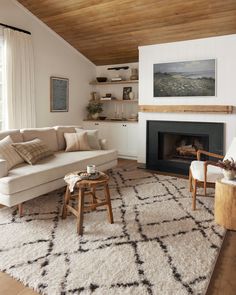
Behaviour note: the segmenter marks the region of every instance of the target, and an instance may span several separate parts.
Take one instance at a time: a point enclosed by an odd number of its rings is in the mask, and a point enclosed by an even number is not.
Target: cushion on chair
[[[224,158],[224,160],[233,158],[235,162],[236,160],[236,137],[235,137],[232,142]]]
[[[190,168],[192,173],[193,178],[199,181],[204,181],[204,161],[192,161]],[[207,174],[207,182],[215,183],[217,179],[221,178],[223,176],[221,168],[216,166],[208,165]]]

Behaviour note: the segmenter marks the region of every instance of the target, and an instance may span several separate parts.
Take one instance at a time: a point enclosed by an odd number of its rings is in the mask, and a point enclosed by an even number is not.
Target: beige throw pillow
[[[36,163],[40,160],[52,155],[53,155],[53,152],[45,145],[43,141],[37,138],[36,139],[29,141],[21,143],[16,143],[12,144],[12,145],[20,156],[28,163],[32,165]]]
[[[101,147],[99,143],[98,132],[98,130],[86,130],[78,128],[75,128],[76,132],[78,133],[85,132],[87,133],[88,141],[90,148],[94,150],[101,150]]]
[[[0,141],[0,158],[6,160],[7,162],[7,169],[9,170],[15,166],[19,164],[24,162],[23,160],[18,154],[12,146],[13,142],[10,136],[8,136],[6,137]]]
[[[79,133],[64,133],[64,135],[66,142],[66,152],[77,151],[84,151],[91,150],[91,149],[88,142],[87,134],[86,132],[83,132]]]

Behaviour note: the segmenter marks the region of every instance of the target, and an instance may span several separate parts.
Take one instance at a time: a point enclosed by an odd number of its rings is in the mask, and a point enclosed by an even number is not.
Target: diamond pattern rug
[[[0,270],[7,273],[42,294],[54,295],[59,294],[85,294],[106,295],[133,294],[137,295],[154,294],[173,294],[177,295],[192,294],[204,294],[208,284],[213,267],[224,237],[225,230],[214,223],[213,209],[214,199],[210,197],[198,197],[197,206],[199,210],[191,211],[191,198],[188,189],[188,181],[184,179],[159,175],[141,170],[128,170],[117,168],[110,173],[110,190],[115,224],[108,223],[105,209],[85,213],[83,237],[78,237],[76,230],[76,221],[74,216],[68,216],[66,220],[61,220],[61,212],[63,191],[59,190],[27,202],[24,206],[25,214],[23,218],[19,218],[15,209],[4,208],[0,210]]]

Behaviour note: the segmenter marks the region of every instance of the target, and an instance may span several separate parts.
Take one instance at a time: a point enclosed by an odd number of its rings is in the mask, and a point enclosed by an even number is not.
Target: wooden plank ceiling
[[[97,65],[103,65],[138,61],[138,46],[145,45],[162,43],[230,34],[236,33],[236,0],[121,0],[17,0],[69,43]]]

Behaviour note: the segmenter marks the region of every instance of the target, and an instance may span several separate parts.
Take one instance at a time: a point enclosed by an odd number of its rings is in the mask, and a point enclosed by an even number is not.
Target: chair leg
[[[77,225],[77,233],[80,235],[84,234],[83,233],[83,218],[84,202],[84,189],[82,186],[80,189],[79,187],[78,202],[78,208]]]
[[[23,215],[23,203],[19,203],[21,204],[18,204],[18,211],[19,217],[22,217]]]
[[[192,210],[196,210],[196,201],[197,187],[197,181],[195,178],[193,182],[194,184],[192,194]]]
[[[62,219],[65,219],[67,216],[67,205],[69,204],[70,196],[69,186],[67,186],[64,198],[64,201],[62,213]]]
[[[106,184],[104,190],[105,188],[105,193],[107,205],[108,217],[110,223],[112,224],[114,222],[113,219],[113,215],[111,203],[110,194],[109,188],[108,184]]]
[[[191,168],[189,168],[189,191],[192,192],[192,175]]]
[[[208,182],[204,181],[204,196],[207,196],[207,183]]]

